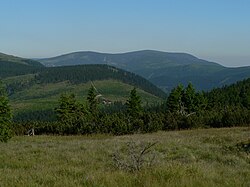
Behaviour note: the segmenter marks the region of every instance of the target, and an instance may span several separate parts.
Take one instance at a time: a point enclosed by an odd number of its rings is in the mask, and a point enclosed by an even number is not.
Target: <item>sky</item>
[[[164,51],[169,52],[183,52],[192,54],[200,58],[216,62],[229,67],[250,66],[250,0],[0,0],[0,52],[17,56],[28,58],[40,58],[51,57],[71,52],[80,51],[91,51],[111,53],[120,53],[147,49]]]

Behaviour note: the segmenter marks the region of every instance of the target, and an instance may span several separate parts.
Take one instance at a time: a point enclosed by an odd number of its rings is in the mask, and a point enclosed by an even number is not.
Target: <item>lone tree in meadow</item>
[[[10,127],[12,116],[11,110],[10,108],[8,99],[6,91],[2,83],[0,81],[0,141],[2,142],[6,142],[10,139],[12,134],[11,131]]]

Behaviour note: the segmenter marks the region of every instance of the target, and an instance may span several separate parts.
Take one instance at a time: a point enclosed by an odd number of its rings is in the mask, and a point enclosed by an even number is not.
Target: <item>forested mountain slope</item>
[[[28,59],[26,59],[0,53],[0,78],[11,76],[21,75],[29,73],[34,73],[40,70],[40,69],[44,67],[42,64],[36,61]]]
[[[87,91],[93,83],[97,90],[104,98],[113,102],[117,101],[125,103],[131,88],[136,87],[142,98],[143,103],[156,104],[154,103],[162,102],[166,95],[163,91],[155,86],[147,80],[137,75],[108,65],[80,65],[78,66],[57,67],[43,68],[34,74],[30,74],[8,77],[2,80],[6,84],[9,95],[10,101],[15,113],[18,113],[26,111],[39,111],[48,110],[52,111],[56,107],[61,94],[66,93],[75,93],[79,100],[86,100]],[[40,114],[40,116],[45,117]]]
[[[168,91],[180,83],[186,85],[191,81],[197,89],[202,90],[210,90],[210,89],[232,83],[239,80],[250,77],[250,67],[234,68],[228,68],[215,63],[200,59],[197,58],[189,54],[183,53],[172,53],[148,50],[143,51],[129,52],[130,53],[113,54],[90,52],[77,52],[63,55],[56,57],[38,60],[46,66],[63,66],[85,64],[107,64],[133,72],[146,78],[158,86]]]
[[[109,79],[118,80],[124,83],[129,84],[133,86],[138,87],[150,93],[159,97],[166,97],[165,93],[154,85],[142,77],[130,72],[126,71],[107,65],[81,65],[77,66],[55,67],[45,67],[39,62],[33,60],[25,59],[13,56],[0,53],[0,79],[6,78],[13,81],[9,86],[9,90],[11,94],[16,88],[20,89],[25,88],[29,85],[37,83],[41,84],[62,82],[64,81],[68,81],[73,84],[81,83],[85,83],[89,81],[101,80],[105,80]],[[31,80],[26,80],[26,78],[31,76],[25,76],[25,87],[22,83],[20,84],[18,78],[9,78],[21,75],[27,75],[32,74],[36,76]]]
[[[36,82],[44,84],[51,83],[55,83],[59,82],[68,81],[73,84],[86,83],[90,81],[101,80],[110,80],[108,79],[118,80],[122,82],[142,89],[143,90],[156,96],[164,98],[166,95],[162,90],[158,88],[147,80],[133,73],[126,71],[107,65],[81,65],[77,66],[54,67],[42,69],[35,77]]]

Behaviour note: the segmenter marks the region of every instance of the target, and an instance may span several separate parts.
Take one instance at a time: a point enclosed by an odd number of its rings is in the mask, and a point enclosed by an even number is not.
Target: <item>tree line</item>
[[[179,85],[172,90],[164,103],[153,106],[142,106],[141,99],[137,92],[136,88],[132,89],[125,104],[118,102],[106,105],[101,104],[102,100],[93,86],[89,88],[87,99],[85,103],[78,102],[74,93],[68,94],[62,94],[58,102],[58,107],[54,110],[55,120],[46,122],[32,121],[15,123],[11,124],[11,114],[6,95],[1,93],[0,107],[1,139],[5,141],[4,136],[8,139],[11,135],[10,131],[7,132],[8,127],[14,134],[25,134],[29,128],[35,128],[36,134],[59,134],[63,135],[74,134],[82,134],[105,133],[117,135],[154,132],[160,130],[173,130],[199,128],[217,127],[250,126],[250,112],[249,108],[250,100],[250,78],[238,83],[208,92],[197,92],[190,82],[187,87]]]

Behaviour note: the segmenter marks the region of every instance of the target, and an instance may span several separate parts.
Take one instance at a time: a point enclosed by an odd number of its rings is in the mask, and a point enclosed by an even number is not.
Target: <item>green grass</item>
[[[60,83],[40,84],[36,84],[24,90],[20,91],[16,93],[10,97],[10,103],[15,112],[27,110],[31,110],[52,109],[58,105],[58,101],[62,93],[72,93],[76,94],[78,100],[82,102],[86,100],[88,91],[92,84],[89,82],[85,84],[71,84],[67,82],[58,82]],[[128,99],[130,91],[132,90],[133,86],[114,80],[105,80],[101,81],[95,81],[93,82],[99,93],[100,93],[107,99],[114,101],[120,101],[124,102]],[[162,102],[162,99],[159,98],[140,89],[138,89],[138,93],[141,97],[144,104],[147,102],[152,104]]]
[[[0,186],[250,186],[250,154],[237,149],[237,143],[249,139],[250,135],[250,128],[226,128],[224,129],[210,129],[192,130],[168,132],[159,132],[151,134],[142,134],[122,136],[117,137],[105,135],[81,136],[40,136],[30,137],[26,136],[14,137],[7,143],[0,143]],[[120,150],[128,141],[139,142],[158,142],[153,148],[156,153],[155,163],[153,166],[144,168],[138,172],[132,173],[114,167],[111,156],[116,150]]]

